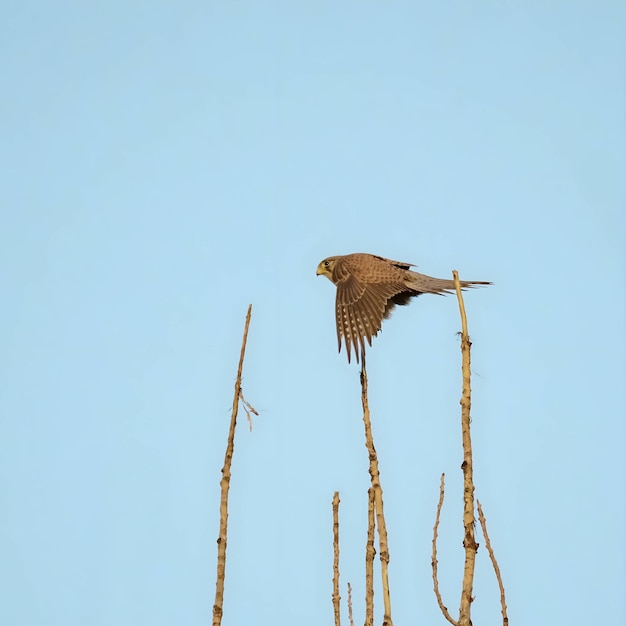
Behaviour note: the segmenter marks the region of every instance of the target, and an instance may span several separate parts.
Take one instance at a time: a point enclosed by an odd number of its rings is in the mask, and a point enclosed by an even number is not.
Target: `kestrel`
[[[439,279],[411,271],[412,264],[400,262],[365,253],[356,253],[343,256],[329,257],[320,262],[317,268],[317,275],[324,275],[337,287],[336,300],[336,321],[339,351],[341,351],[342,337],[345,344],[349,363],[351,356],[351,349],[353,345],[357,363],[365,353],[365,339],[371,347],[371,340],[381,329],[383,319],[389,318],[395,305],[407,305],[411,298],[424,293],[445,294],[455,290],[454,280]],[[488,282],[476,281],[461,281],[461,286],[465,288],[492,284]]]

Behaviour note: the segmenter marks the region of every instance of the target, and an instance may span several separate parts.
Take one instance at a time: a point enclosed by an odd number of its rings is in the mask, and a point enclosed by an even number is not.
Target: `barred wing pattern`
[[[371,347],[373,338],[381,329],[383,319],[389,317],[393,308],[397,305],[407,305],[411,299],[423,293],[444,294],[455,290],[454,280],[439,279],[415,272],[410,270],[411,264],[400,262],[369,254],[358,253],[324,259],[318,266],[318,275],[325,275],[337,286],[336,303],[336,321],[339,351],[344,340],[349,362],[353,348],[358,363],[365,354],[365,340]],[[462,281],[460,285],[464,288],[492,284],[487,282]]]

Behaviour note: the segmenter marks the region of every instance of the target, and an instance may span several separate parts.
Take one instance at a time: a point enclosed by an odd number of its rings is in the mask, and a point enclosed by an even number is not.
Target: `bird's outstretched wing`
[[[365,339],[371,347],[373,338],[381,330],[383,318],[386,314],[389,299],[406,289],[401,283],[368,283],[358,279],[351,274],[347,274],[336,282],[337,289],[336,298],[336,320],[339,350],[341,350],[342,337],[346,347],[349,362],[351,358],[351,348],[352,346],[358,363],[365,350]]]

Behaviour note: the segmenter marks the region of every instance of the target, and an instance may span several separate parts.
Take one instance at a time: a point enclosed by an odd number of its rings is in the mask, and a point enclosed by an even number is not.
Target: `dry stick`
[[[241,388],[242,371],[252,306],[249,305],[246,317],[235,388],[227,446],[225,456],[224,465],[222,469],[220,511],[219,536],[217,542],[218,547],[217,566],[217,575],[215,601],[213,608],[213,626],[220,626],[222,618],[226,559],[228,512],[228,496],[231,474],[231,467],[234,448],[234,438]]]
[[[384,611],[383,626],[393,626],[391,615],[391,608],[388,577],[389,554],[386,527],[383,508],[383,500],[376,452],[373,440],[367,394],[367,378],[365,360],[365,356],[363,352],[361,374],[363,417],[365,427],[366,445],[368,450],[370,463],[369,470],[375,501],[376,517],[379,539],[379,549],[381,565],[381,576],[382,582]]]
[[[439,588],[437,567],[438,563],[437,558],[437,543],[438,529],[440,520],[440,516],[444,500],[445,481],[445,476],[442,472],[440,484],[440,493],[437,507],[435,524],[433,529],[432,552],[431,564],[432,566],[432,574],[434,586],[434,590],[439,607],[446,620],[455,626],[459,625],[450,615],[446,606],[444,605]]]
[[[338,492],[335,492],[332,503],[333,515],[333,543],[334,551],[333,574],[333,594],[332,599],[334,610],[334,618],[336,626],[340,626],[340,605],[339,582],[339,506],[340,500]]]
[[[459,306],[462,325],[461,341],[463,390],[462,388],[461,409],[463,456],[462,466],[464,481],[464,489],[463,493],[464,505],[463,515],[465,559],[463,580],[460,604],[459,621],[459,626],[472,626],[470,619],[475,562],[478,545],[475,540],[474,526],[475,522],[474,513],[474,492],[472,450],[470,432],[471,389],[470,380],[471,375],[470,356],[471,342],[469,338],[465,309],[457,270],[453,270],[453,274]]]
[[[368,491],[368,525],[366,551],[365,578],[366,597],[365,626],[373,626],[374,620],[374,584],[373,567],[376,550],[374,542],[375,538],[375,491],[372,486]]]
[[[479,518],[487,550],[491,560],[496,576],[500,591],[501,609],[503,620],[503,626],[507,626],[508,624],[507,607],[505,597],[505,592],[502,580],[501,573],[492,548],[487,530],[486,521],[480,502],[477,500],[477,505],[479,516]]]
[[[352,597],[352,591],[350,583],[348,581],[347,587],[348,599],[347,597],[348,612],[349,622],[350,626],[354,626],[353,614]]]

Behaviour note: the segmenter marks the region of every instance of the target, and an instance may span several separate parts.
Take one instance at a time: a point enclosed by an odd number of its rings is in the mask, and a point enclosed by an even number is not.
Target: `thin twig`
[[[453,274],[458,301],[462,325],[461,339],[463,388],[460,402],[461,406],[462,437],[463,445],[463,460],[462,467],[464,479],[464,511],[463,515],[465,559],[463,580],[460,604],[459,621],[459,626],[471,626],[471,609],[475,562],[478,545],[475,540],[474,495],[472,446],[470,432],[471,384],[471,364],[470,355],[471,343],[468,332],[466,315],[458,273],[454,269]]]
[[[370,487],[368,491],[368,517],[365,572],[366,604],[365,617],[365,626],[373,626],[374,614],[374,585],[373,566],[376,553],[375,542],[375,501],[374,488]]]
[[[334,610],[334,616],[335,626],[340,626],[340,607],[339,578],[339,506],[340,500],[338,492],[335,492],[332,503],[333,515],[333,543],[334,551],[333,574],[333,594],[332,599]]]
[[[434,591],[440,609],[446,620],[455,626],[459,623],[452,618],[443,602],[441,594],[439,589],[438,576],[437,544],[438,530],[440,520],[440,516],[444,500],[445,484],[445,474],[442,473],[440,483],[440,493],[437,507],[435,524],[433,529],[432,552],[431,564],[432,566],[432,574],[434,586]]]
[[[383,500],[377,456],[373,440],[367,394],[367,376],[365,362],[365,357],[363,353],[362,360],[361,376],[363,417],[365,427],[366,445],[369,454],[371,483],[374,490],[376,517],[379,539],[379,553],[381,564],[381,575],[384,609],[383,626],[393,626],[391,615],[391,607],[388,574],[389,553],[386,526],[383,507]]]
[[[244,399],[243,392],[240,387],[240,398],[242,402],[247,418],[249,425],[250,433],[252,430],[253,425],[252,423],[252,419],[251,415],[253,414],[257,416],[259,415],[258,411],[249,403]]]
[[[352,591],[350,583],[348,581],[347,588],[347,593],[348,595],[347,600],[348,610],[349,624],[350,626],[354,626],[353,614],[352,597]]]
[[[486,521],[480,502],[477,500],[477,505],[480,523],[485,541],[486,548],[490,557],[496,576],[500,592],[501,610],[503,621],[503,626],[508,626],[507,607],[505,597],[505,592],[500,570],[499,566],[495,557],[487,530]]]
[[[251,316],[252,305],[249,305],[246,317],[243,337],[239,361],[232,408],[230,425],[224,463],[222,470],[220,510],[219,536],[217,540],[218,549],[217,562],[217,575],[215,600],[213,608],[213,626],[220,626],[223,613],[223,606],[226,560],[228,513],[228,496],[231,474],[232,459],[234,451],[234,439],[241,388],[242,373],[248,332]]]

